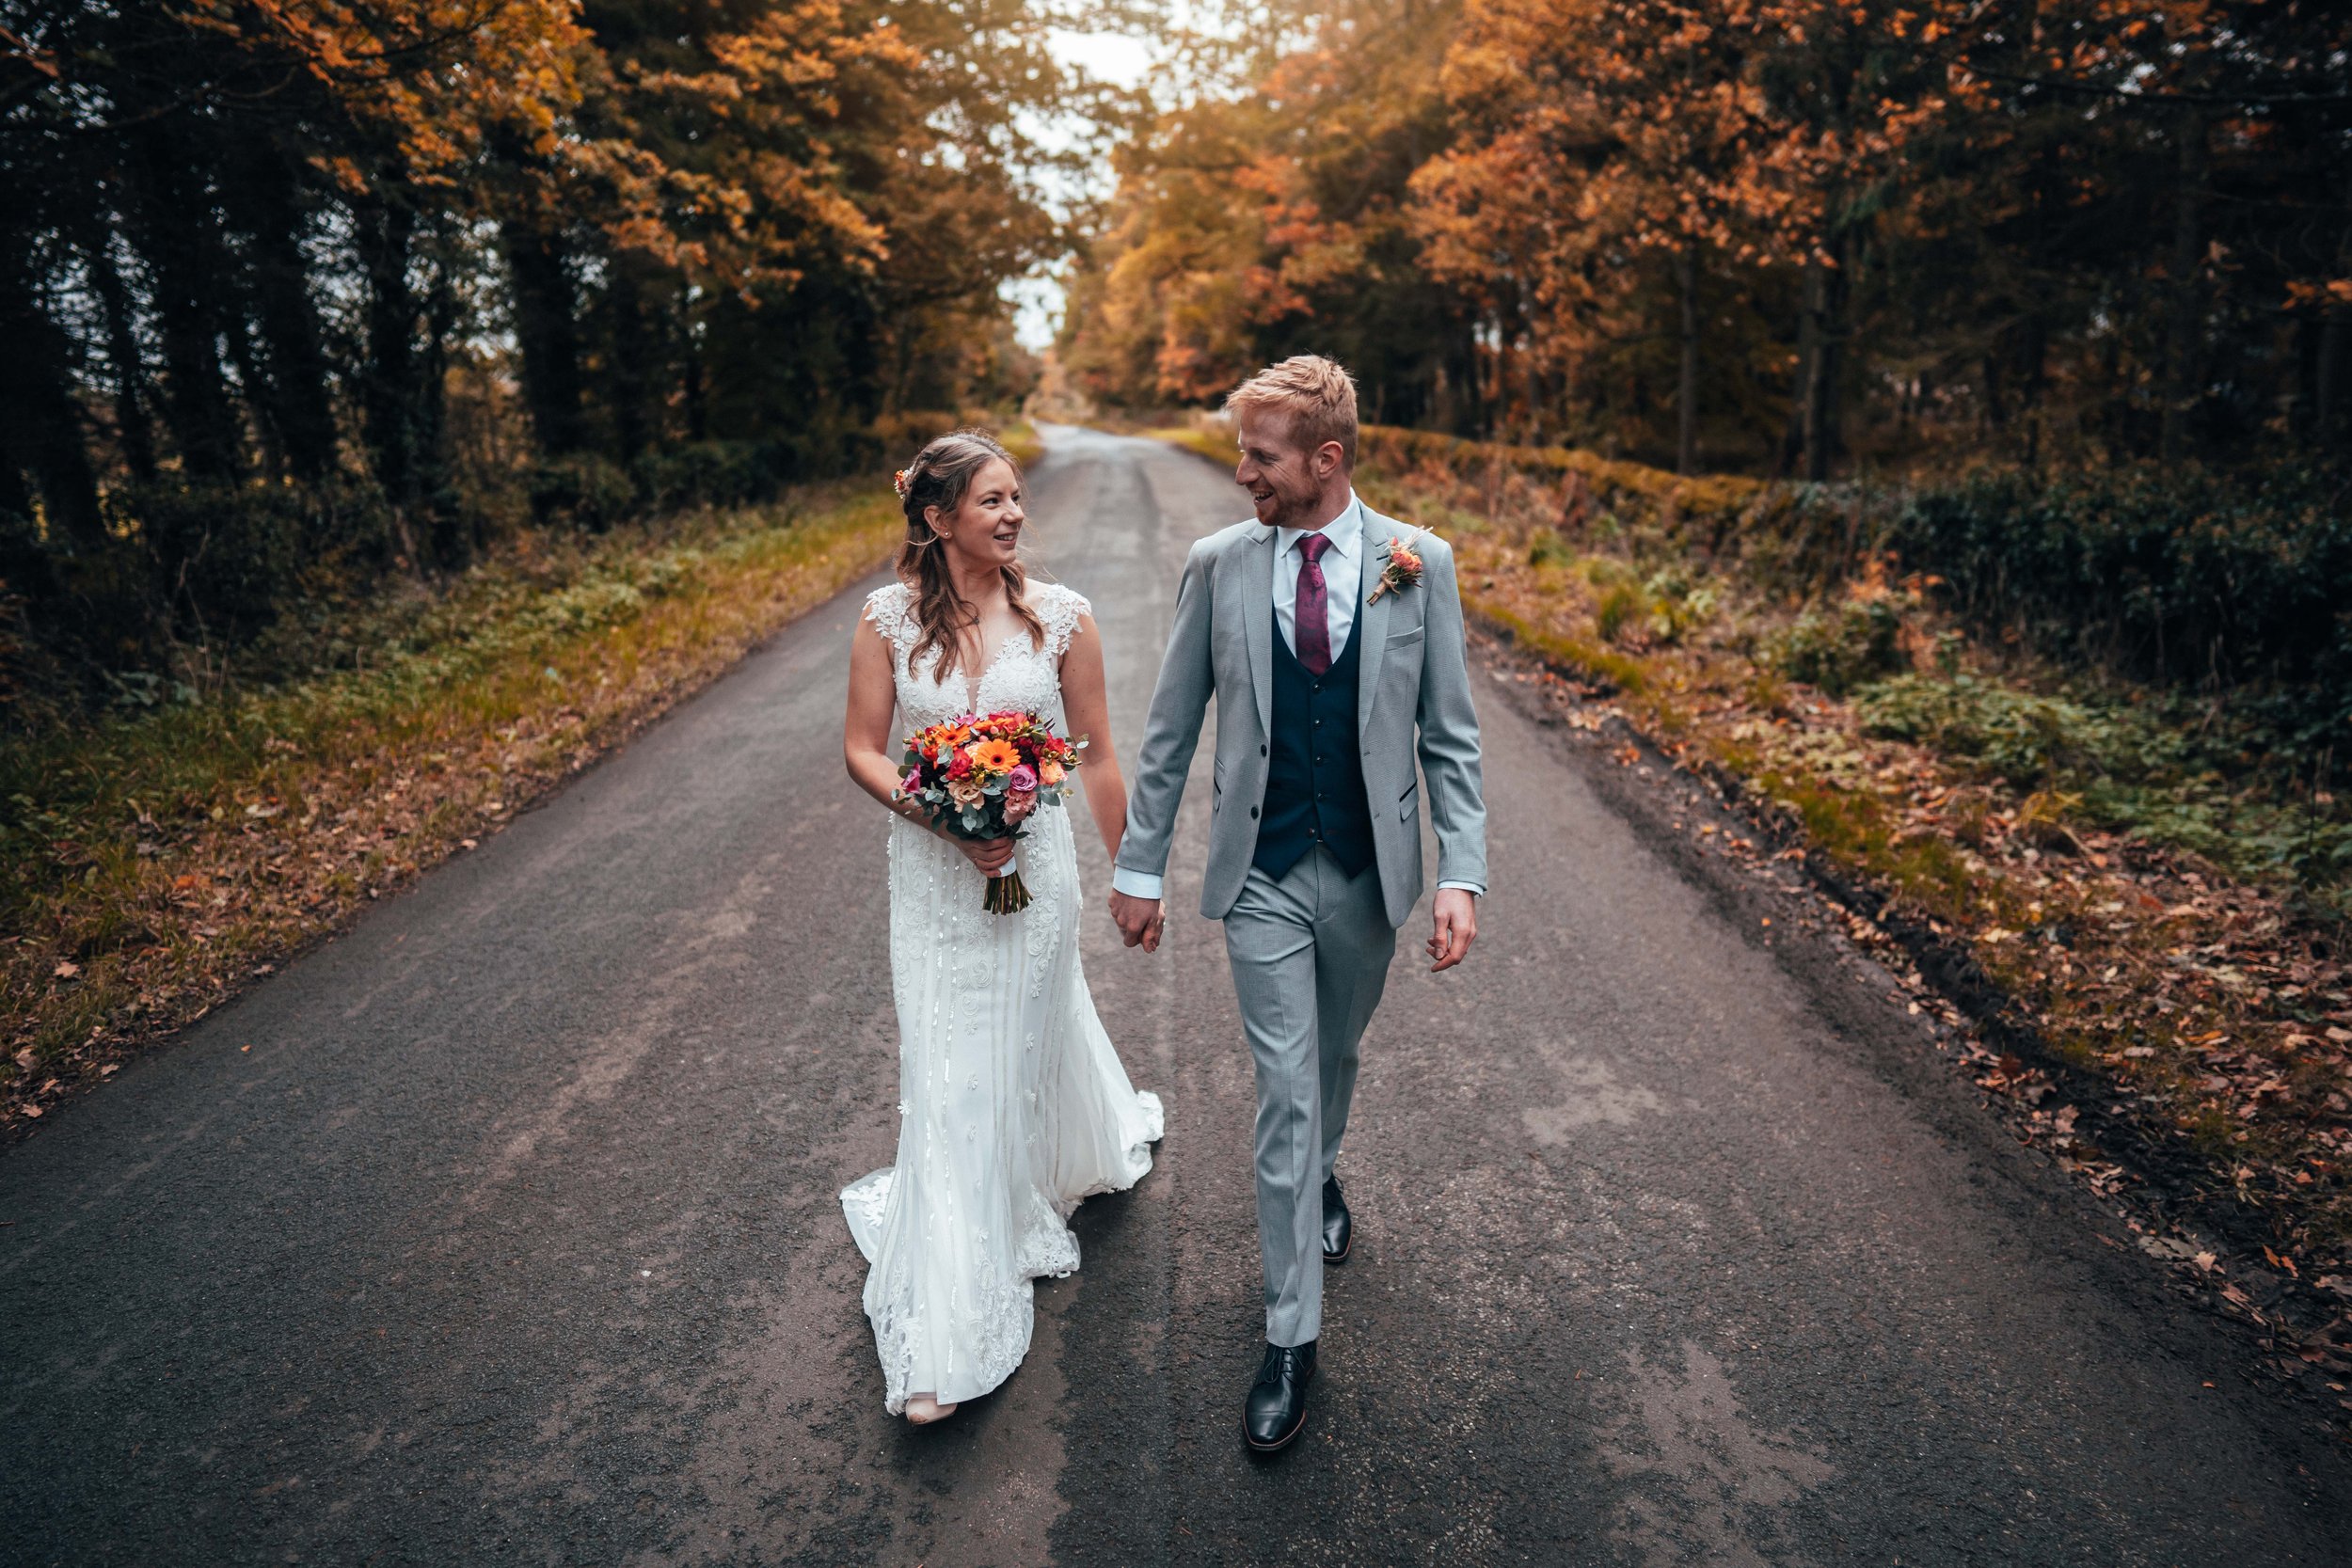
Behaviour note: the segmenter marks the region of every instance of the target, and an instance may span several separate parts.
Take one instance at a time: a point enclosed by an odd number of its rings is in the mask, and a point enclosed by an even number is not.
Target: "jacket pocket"
[[[1400,820],[1409,820],[1417,810],[1419,787],[1417,781],[1399,797],[1398,808]]]
[[[1222,759],[1217,759],[1213,766],[1213,797],[1221,797],[1222,785],[1225,773],[1225,765]]]
[[[1385,646],[1394,648],[1423,640],[1426,626],[1415,626],[1389,635],[1385,641]]]

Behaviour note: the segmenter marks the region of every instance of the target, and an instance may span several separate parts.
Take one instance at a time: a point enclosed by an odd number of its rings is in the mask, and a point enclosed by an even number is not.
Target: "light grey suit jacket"
[[[1364,508],[1363,570],[1354,635],[1359,642],[1358,732],[1386,912],[1392,927],[1404,924],[1422,890],[1419,761],[1438,840],[1439,881],[1486,886],[1485,824],[1478,728],[1467,669],[1463,622],[1450,546]],[[1210,697],[1218,698],[1211,840],[1201,900],[1202,915],[1221,920],[1236,902],[1252,863],[1267,780],[1273,669],[1273,577],[1279,531],[1250,519],[1195,544],[1182,578],[1173,626],[1143,735],[1118,867],[1153,877],[1163,875],[1182,795]],[[1372,597],[1390,541],[1410,541],[1425,565],[1419,584]]]

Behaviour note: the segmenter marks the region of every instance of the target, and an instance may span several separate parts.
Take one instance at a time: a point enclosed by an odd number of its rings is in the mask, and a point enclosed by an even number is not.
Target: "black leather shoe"
[[[1280,1449],[1296,1436],[1305,1420],[1308,1386],[1314,1376],[1316,1361],[1314,1341],[1293,1347],[1267,1346],[1257,1379],[1247,1397],[1243,1426],[1246,1440],[1250,1449],[1265,1453]]]
[[[1321,1243],[1323,1262],[1327,1265],[1345,1264],[1352,1248],[1352,1216],[1344,1202],[1336,1177],[1325,1180],[1322,1194],[1323,1220]]]

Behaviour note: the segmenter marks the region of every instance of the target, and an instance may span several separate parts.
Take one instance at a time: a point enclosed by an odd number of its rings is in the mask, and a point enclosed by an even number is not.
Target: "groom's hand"
[[[1432,974],[1454,967],[1466,957],[1476,936],[1476,895],[1462,887],[1438,889],[1434,898],[1434,929],[1426,949],[1433,962]]]
[[[1109,911],[1121,934],[1125,946],[1132,947],[1141,945],[1148,954],[1156,951],[1164,923],[1161,900],[1137,897],[1114,890],[1109,896]]]

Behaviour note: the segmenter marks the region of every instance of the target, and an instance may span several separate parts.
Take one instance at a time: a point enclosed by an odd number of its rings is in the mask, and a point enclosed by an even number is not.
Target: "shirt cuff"
[[[1476,895],[1483,896],[1486,892],[1484,885],[1471,882],[1454,880],[1441,880],[1437,884],[1438,890],[1456,889],[1470,892]]]
[[[1112,885],[1114,891],[1134,897],[1157,900],[1163,897],[1163,877],[1122,867],[1114,867]]]

